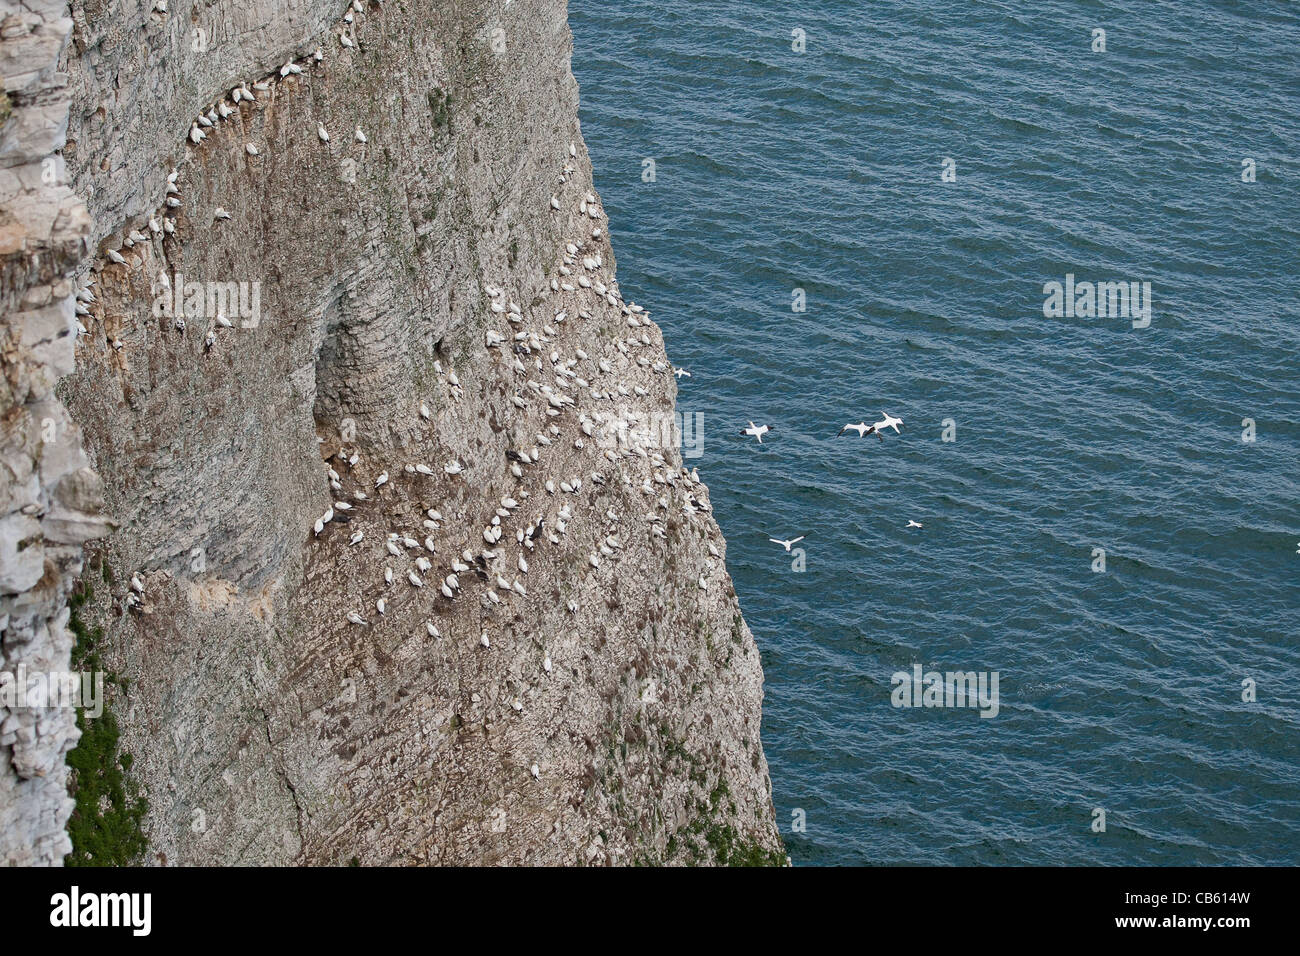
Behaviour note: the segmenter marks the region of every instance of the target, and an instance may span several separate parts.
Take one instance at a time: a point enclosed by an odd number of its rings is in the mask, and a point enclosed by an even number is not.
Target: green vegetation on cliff
[[[68,755],[70,793],[77,803],[67,824],[72,850],[64,861],[66,866],[120,866],[135,863],[143,854],[147,844],[140,826],[148,807],[147,800],[136,794],[134,785],[125,777],[132,763],[131,753],[119,752],[119,728],[114,715],[106,705],[98,718],[87,719],[83,710],[77,713],[77,726],[83,733],[77,745]],[[72,653],[72,669],[102,673],[103,667],[97,646],[103,637],[102,627],[87,628],[77,613],[94,594],[89,584],[81,584],[69,599],[70,614],[69,627],[76,638]],[[114,683],[114,677],[105,673],[105,684]]]

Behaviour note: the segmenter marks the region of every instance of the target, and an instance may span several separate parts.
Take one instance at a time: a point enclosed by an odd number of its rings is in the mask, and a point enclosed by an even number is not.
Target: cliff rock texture
[[[0,501],[0,665],[36,658],[67,667],[66,596],[80,574],[85,539],[96,586],[78,613],[106,632],[100,652],[120,682],[109,697],[147,800],[148,862],[167,864],[783,862],[759,735],[762,675],[754,642],[739,613],[706,490],[665,440],[676,392],[658,325],[619,294],[608,231],[580,133],[564,3],[383,0],[118,0],[49,4],[25,0],[0,25],[8,114],[0,131],[4,329]],[[0,722],[0,861],[55,862],[66,850],[66,753],[77,731],[66,710],[38,721],[16,711]],[[57,440],[41,444],[43,420],[56,422]],[[58,176],[39,175],[51,154]]]
[[[66,185],[61,155],[69,106],[66,78],[57,66],[72,26],[64,4],[32,1],[16,8],[9,4],[0,9],[0,72],[5,80],[0,106],[0,323],[0,602],[0,673],[66,671],[73,640],[67,628],[67,597],[82,568],[82,543],[107,531],[98,477],[88,468],[79,432],[53,388],[74,366],[74,275],[89,255],[91,222],[85,206]],[[72,809],[65,758],[78,736],[72,709],[0,706],[0,861],[23,865],[59,863],[71,847],[64,826]]]

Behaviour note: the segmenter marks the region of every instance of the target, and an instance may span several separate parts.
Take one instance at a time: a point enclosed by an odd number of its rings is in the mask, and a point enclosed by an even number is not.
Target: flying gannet
[[[883,420],[876,422],[873,426],[878,432],[888,427],[892,427],[896,433],[900,433],[900,427],[903,423],[902,418],[895,418],[882,411]]]
[[[860,438],[870,434],[876,434],[882,442],[884,437],[880,435],[875,425],[868,426],[864,421],[856,424],[845,424],[837,434],[838,437],[851,430],[858,431]]]
[[[769,537],[770,542],[780,544],[788,554],[791,550],[792,546],[800,541],[804,540],[805,536],[800,536],[793,539],[785,540],[777,539]]]

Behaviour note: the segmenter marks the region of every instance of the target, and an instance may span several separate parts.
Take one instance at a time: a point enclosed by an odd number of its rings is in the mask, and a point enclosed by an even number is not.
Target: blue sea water
[[[1298,864],[1300,849],[1300,5],[1288,2],[1009,0],[831,0],[818,4],[570,0],[583,128],[610,221],[623,294],[653,311],[673,360],[693,373],[680,381],[679,410],[704,416],[702,475],[709,484],[742,607],[761,650],[767,685],[763,733],[779,823],[795,864]],[[1001,710],[990,720],[970,709],[893,707],[891,674],[923,668],[999,672]],[[1117,317],[1044,317],[1044,283],[1077,279],[1151,282],[1153,310],[1148,329]],[[840,426],[888,412],[906,420],[902,435],[836,438]],[[803,535],[805,572],[767,538]],[[776,427],[762,447],[735,434],[750,418]],[[1257,182],[1242,182],[1243,158],[1256,161]],[[806,290],[807,311],[791,311],[793,289]],[[1094,27],[1106,30],[1106,52],[1092,52]],[[805,30],[806,52],[792,51],[792,29]],[[955,160],[956,182],[942,182],[943,159]],[[1243,419],[1254,419],[1257,441],[1243,442]],[[1095,547],[1106,550],[1105,572],[1093,572]],[[956,441],[943,442],[944,419],[956,422]],[[655,182],[643,182],[644,159],[655,160]],[[1244,680],[1255,682],[1257,701],[1243,702]]]

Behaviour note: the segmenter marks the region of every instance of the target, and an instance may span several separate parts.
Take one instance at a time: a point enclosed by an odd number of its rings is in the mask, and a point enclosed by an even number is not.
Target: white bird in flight
[[[851,430],[858,431],[860,438],[870,434],[877,434],[878,438],[883,442],[883,438],[879,433],[875,425],[868,426],[864,421],[856,424],[851,423],[844,425],[837,434],[838,437]]]
[[[892,427],[896,433],[900,433],[900,427],[903,423],[902,418],[895,418],[882,411],[883,419],[875,423],[872,427],[878,432],[886,428]]]
[[[756,425],[753,421],[749,421],[749,427],[741,431],[740,434],[755,437],[761,445],[763,440],[763,435],[773,430],[769,425]]]
[[[769,541],[781,545],[788,554],[791,550],[792,546],[800,541],[804,540],[805,536],[800,536],[793,539],[783,540],[769,537]]]
[[[922,524],[913,520],[909,519],[906,526],[908,528],[921,528],[924,526]]]

